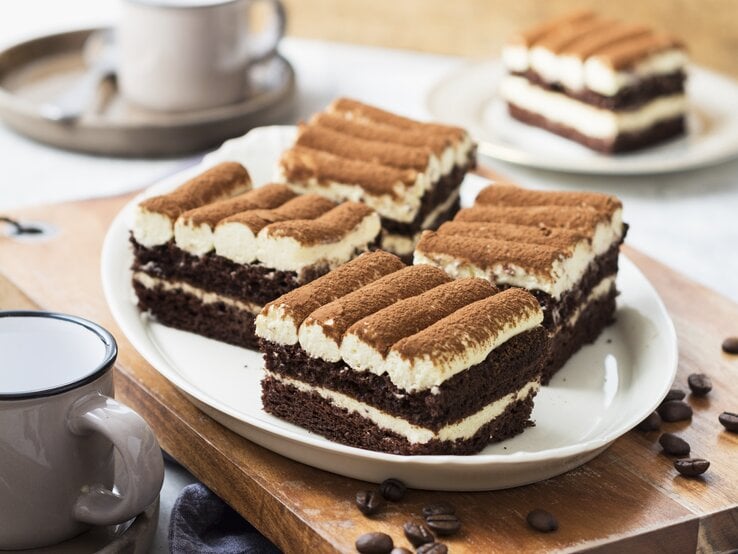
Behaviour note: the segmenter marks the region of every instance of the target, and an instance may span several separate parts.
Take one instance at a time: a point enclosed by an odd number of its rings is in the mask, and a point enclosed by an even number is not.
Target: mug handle
[[[82,522],[94,525],[111,525],[124,522],[143,512],[157,497],[162,486],[164,475],[163,457],[157,440],[145,421],[134,411],[111,398],[96,392],[87,395],[76,401],[70,410],[67,425],[71,432],[81,436],[98,433],[108,438],[119,453],[128,477],[126,489],[119,495],[99,484],[92,484],[82,492],[76,501],[73,510],[74,517]]]
[[[269,58],[276,53],[279,42],[283,37],[285,33],[286,23],[286,12],[283,4],[281,0],[252,0],[249,4],[249,10],[257,1],[271,3],[274,13],[274,20],[272,25],[254,38],[249,40],[248,50],[249,54],[249,64],[257,63]]]

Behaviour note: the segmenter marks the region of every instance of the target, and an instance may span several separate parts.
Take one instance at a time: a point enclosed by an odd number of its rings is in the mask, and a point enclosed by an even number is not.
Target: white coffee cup
[[[164,474],[162,455],[156,438],[144,420],[135,412],[113,399],[113,367],[117,354],[117,345],[112,335],[97,324],[78,317],[50,312],[0,311],[0,550],[37,548],[56,544],[79,534],[92,525],[110,525],[122,523],[142,512],[159,496]]]
[[[165,111],[178,111],[210,108],[240,101],[247,96],[247,72],[249,65],[274,55],[279,41],[284,33],[286,17],[281,0],[123,0],[118,33],[119,58],[118,83],[122,94],[128,101],[147,108]],[[253,6],[260,1],[270,3],[274,12],[270,27],[255,36],[249,30],[249,19]]]

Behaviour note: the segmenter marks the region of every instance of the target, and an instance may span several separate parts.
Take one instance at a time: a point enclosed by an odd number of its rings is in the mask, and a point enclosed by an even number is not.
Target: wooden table
[[[11,215],[20,219],[42,221],[55,226],[57,233],[48,238],[20,240],[0,237],[0,309],[37,307],[72,313],[95,320],[112,331],[121,348],[116,369],[116,396],[143,415],[160,439],[161,446],[286,552],[351,552],[357,535],[373,530],[388,532],[401,545],[408,546],[401,532],[402,523],[416,516],[424,503],[443,499],[455,504],[464,526],[460,534],[445,541],[453,552],[528,552],[560,549],[599,552],[710,552],[738,547],[738,435],[723,431],[716,418],[721,411],[738,411],[738,357],[722,353],[720,346],[723,337],[738,333],[738,306],[631,248],[625,251],[658,289],[676,325],[680,348],[678,385],[686,389],[686,375],[698,371],[710,374],[715,388],[706,399],[687,398],[696,412],[691,423],[664,424],[663,430],[680,432],[692,446],[693,455],[709,459],[713,465],[702,480],[680,477],[657,443],[658,433],[629,432],[595,460],[562,476],[518,489],[481,493],[442,493],[411,491],[401,504],[388,504],[388,509],[374,519],[364,518],[353,505],[353,496],[367,484],[308,467],[274,454],[234,434],[198,410],[136,352],[117,327],[107,307],[101,289],[99,262],[102,241],[110,221],[131,196],[126,196],[27,209]],[[524,519],[529,509],[544,507],[557,515],[561,528],[553,534],[539,534],[527,529]]]

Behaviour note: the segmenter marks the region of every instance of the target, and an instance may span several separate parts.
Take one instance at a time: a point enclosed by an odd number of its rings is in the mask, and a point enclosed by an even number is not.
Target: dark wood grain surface
[[[677,383],[686,389],[686,375],[698,371],[710,374],[715,388],[706,399],[687,398],[696,412],[691,424],[664,424],[664,430],[679,431],[692,446],[693,455],[710,459],[712,466],[703,479],[687,479],[678,475],[657,444],[658,433],[629,432],[596,459],[571,472],[540,483],[511,490],[480,493],[438,493],[412,490],[401,504],[393,504],[372,520],[361,515],[352,503],[356,491],[368,485],[293,462],[241,438],[199,411],[132,348],[113,320],[102,294],[99,263],[102,240],[112,218],[131,197],[126,196],[26,209],[12,215],[22,219],[42,221],[54,225],[57,233],[46,239],[17,240],[0,236],[0,309],[34,307],[69,312],[95,320],[111,330],[119,342],[120,354],[116,370],[117,396],[145,416],[164,448],[286,552],[351,552],[357,535],[374,529],[390,533],[398,545],[409,546],[400,529],[405,520],[416,519],[422,504],[444,498],[456,506],[464,527],[460,534],[445,541],[453,552],[493,552],[569,550],[589,550],[595,552],[709,552],[738,547],[738,436],[723,431],[716,418],[721,411],[738,411],[738,356],[725,355],[719,347],[724,336],[738,333],[738,305],[630,248],[625,251],[658,289],[674,321],[681,346]],[[545,536],[526,528],[525,513],[539,506],[556,513],[561,529]]]

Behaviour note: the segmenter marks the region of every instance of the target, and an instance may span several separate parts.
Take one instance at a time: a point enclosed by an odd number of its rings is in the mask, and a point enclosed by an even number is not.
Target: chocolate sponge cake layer
[[[284,345],[263,341],[260,346],[265,355],[266,368],[269,372],[301,381],[310,385],[337,391],[385,412],[402,418],[416,425],[436,431],[445,425],[451,424],[479,411],[485,406],[507,395],[519,390],[529,382],[537,380],[540,370],[537,362],[545,352],[549,351],[547,333],[540,327],[514,337],[493,351],[484,361],[453,377],[438,387],[437,391],[428,390],[409,393],[396,387],[385,374],[380,376],[368,371],[353,371],[343,362],[331,362],[311,357],[298,345]]]
[[[197,287],[245,301],[263,305],[309,281],[313,280],[328,272],[328,267],[316,267],[303,271],[301,275],[294,271],[281,271],[258,264],[238,264],[212,252],[202,256],[194,256],[179,248],[171,241],[165,244],[153,247],[143,247],[131,238],[135,257],[133,267],[133,271],[143,271],[155,277],[183,281]]]
[[[605,327],[613,323],[615,318],[617,290],[613,286],[606,295],[589,303],[580,314],[575,324],[571,325],[561,325],[552,332],[549,351],[543,363],[542,385],[548,384],[555,373],[584,345],[594,342]]]
[[[262,383],[262,400],[264,408],[267,412],[329,439],[349,446],[400,455],[469,455],[477,453],[491,442],[497,442],[516,435],[532,425],[529,418],[533,408],[533,393],[511,404],[497,417],[484,425],[471,437],[452,441],[435,439],[425,443],[413,443],[398,434],[380,427],[357,413],[336,406],[315,393],[307,393],[268,376]],[[296,411],[295,406],[301,407]]]
[[[571,127],[549,120],[538,114],[524,109],[512,103],[508,103],[508,112],[514,118],[520,121],[549,131],[563,137],[577,142],[593,150],[607,154],[633,151],[665,141],[683,135],[686,130],[686,118],[682,115],[678,117],[661,121],[640,132],[619,134],[612,139],[599,139],[582,133]]]
[[[222,302],[207,303],[186,292],[166,290],[160,286],[149,288],[134,279],[133,286],[137,296],[139,310],[155,317],[157,321],[167,326],[194,333],[234,345],[254,349],[258,348],[258,340],[254,334],[254,314],[234,307]]]

